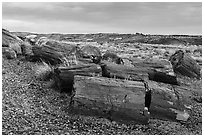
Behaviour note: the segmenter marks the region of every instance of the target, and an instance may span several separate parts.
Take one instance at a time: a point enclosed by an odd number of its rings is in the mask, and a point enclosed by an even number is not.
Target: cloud
[[[117,32],[132,33],[140,31],[145,32],[154,33],[173,33],[175,27],[175,33],[192,33],[201,34],[202,24],[202,3],[194,2],[196,3],[166,3],[153,2],[155,3],[147,2],[144,3],[140,2],[136,2],[132,3],[128,2],[116,2],[118,3],[110,2],[96,2],[98,3],[90,2],[79,2],[81,3],[73,2],[62,2],[56,3],[50,2],[42,3],[19,3],[21,2],[16,3],[4,2],[2,8],[3,26],[8,26],[13,28],[17,27],[19,32],[20,26],[15,21],[12,27],[11,24],[11,20],[20,21],[24,24],[32,23],[37,26],[32,26],[32,30],[38,32],[42,26],[46,26],[42,29],[46,32],[54,30],[59,32],[66,31],[76,33],[81,29],[80,33],[81,32],[87,33],[92,32],[101,32],[105,31],[112,32]],[[178,32],[178,28],[187,28],[181,30],[184,32]],[[196,32],[192,32],[193,29],[187,29],[195,27]],[[51,25],[52,23],[53,27],[46,27]],[[23,29],[27,28],[22,25]],[[76,29],[74,31],[73,25]],[[70,24],[72,27],[71,29]]]

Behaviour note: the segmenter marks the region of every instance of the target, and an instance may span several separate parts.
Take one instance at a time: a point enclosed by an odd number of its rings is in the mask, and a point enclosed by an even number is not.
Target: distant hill
[[[141,43],[155,44],[174,45],[202,45],[202,36],[198,35],[199,36],[189,35],[145,35],[141,33],[129,34],[108,33],[104,33],[88,34],[61,34],[57,33],[47,34],[40,34],[25,32],[12,32],[12,34],[14,34],[20,37],[24,37],[28,35],[33,35],[33,34],[38,36],[38,38],[43,36],[47,37],[51,39],[69,41],[77,41],[75,42],[81,41],[85,42],[86,41],[90,41],[102,43],[106,42],[125,43],[136,43],[134,42]]]

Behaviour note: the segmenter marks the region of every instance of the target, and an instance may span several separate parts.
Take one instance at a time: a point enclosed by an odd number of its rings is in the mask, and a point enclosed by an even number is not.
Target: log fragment
[[[69,56],[74,53],[77,57],[77,47],[74,45],[69,44],[57,41],[51,40],[47,40],[39,45],[33,46],[32,50],[33,50],[34,55],[36,58],[40,58],[46,61],[47,62],[51,63],[53,65],[60,64],[64,64],[68,66],[69,64]]]
[[[201,76],[201,68],[199,64],[190,56],[182,51],[183,50],[179,50],[175,52],[170,58],[171,59],[169,59],[173,67],[175,73],[179,73],[179,74],[193,78],[200,78]]]
[[[178,85],[178,83],[175,75],[170,73],[166,73],[161,71],[161,72],[155,69],[150,67],[146,67],[136,66],[134,67],[117,64],[103,61],[101,64],[102,72],[102,76],[106,77],[111,78],[127,79],[135,81],[139,81],[148,80],[146,79],[152,80],[157,82],[161,82],[171,84]]]
[[[60,64],[64,63],[65,62],[67,61],[65,60],[62,52],[60,52],[54,51],[56,50],[52,48],[47,46],[39,47],[40,46],[36,46],[32,47],[32,48],[34,55],[34,57],[37,59],[42,59],[47,62],[48,62],[53,65]]]
[[[175,75],[170,75],[163,72],[153,71],[152,71],[148,73],[149,79],[150,80],[158,82],[161,82],[169,84],[178,85],[178,83],[177,79]]]
[[[71,92],[73,88],[74,76],[77,75],[88,76],[101,75],[101,67],[99,65],[95,64],[91,63],[93,64],[80,64],[73,66],[63,67],[59,67],[54,70],[54,78],[57,84],[59,89],[63,92]]]
[[[172,68],[171,62],[165,59],[140,59],[135,58],[131,59],[132,63],[135,67],[139,67],[149,69],[157,70],[157,71],[165,73],[169,75],[174,75],[173,66]]]
[[[102,71],[102,75],[103,77],[114,78],[123,79],[127,79],[135,81],[143,81],[144,79],[148,79],[148,74],[151,70],[144,68],[138,67],[134,67],[122,65],[109,62],[105,61],[104,60],[101,64]]]

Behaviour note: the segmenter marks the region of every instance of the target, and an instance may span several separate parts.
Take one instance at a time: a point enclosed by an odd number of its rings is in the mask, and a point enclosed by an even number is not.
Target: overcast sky
[[[146,34],[202,34],[202,2],[192,3],[162,3],[156,2],[152,3],[148,2],[147,3],[135,2],[129,3],[123,2],[107,3],[103,2],[91,3],[92,2],[76,3],[67,2],[65,3],[51,3],[19,3],[21,2],[12,3],[4,2],[2,5],[2,26],[7,29],[11,31],[25,31],[41,33],[52,33],[56,32],[63,33],[96,33],[103,32],[126,33],[134,33],[138,32]]]

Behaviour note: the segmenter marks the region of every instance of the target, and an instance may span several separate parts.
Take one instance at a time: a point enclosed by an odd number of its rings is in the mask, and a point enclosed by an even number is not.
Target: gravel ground
[[[91,134],[93,135],[102,134],[111,135],[109,134],[128,135],[132,134],[137,135],[156,135],[154,134],[161,135],[159,134],[168,135],[175,135],[173,134],[181,135],[185,134],[189,135],[202,134],[202,103],[192,102],[192,109],[190,112],[191,117],[188,122],[184,123],[165,121],[151,118],[149,125],[133,124],[126,124],[122,122],[111,121],[105,118],[70,113],[68,106],[69,102],[69,97],[65,94],[50,88],[49,87],[49,83],[44,82],[36,79],[34,72],[34,68],[37,64],[32,62],[28,62],[22,59],[16,59],[12,60],[2,59],[2,106],[2,134],[5,135],[59,135],[63,134],[64,135],[70,134],[87,135]]]

